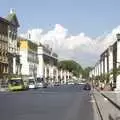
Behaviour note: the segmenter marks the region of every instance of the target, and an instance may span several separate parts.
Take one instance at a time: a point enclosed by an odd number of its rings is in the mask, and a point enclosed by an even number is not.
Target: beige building
[[[19,40],[17,38],[17,30],[19,26],[19,24],[16,14],[14,10],[10,10],[10,12],[6,18],[9,23],[10,23],[8,27],[8,62],[9,60],[8,67],[9,74],[10,76],[12,75],[16,75],[20,74],[20,66],[21,68],[20,63],[19,48]]]
[[[17,29],[19,26],[19,24],[15,13],[12,9],[6,18],[4,18],[0,17],[0,85],[1,85],[5,83],[6,83],[8,78],[13,75],[17,75],[20,74],[20,64],[19,57],[20,59],[19,54],[19,42],[17,38]]]
[[[8,60],[7,55],[8,51],[7,47],[8,49],[8,28],[9,22],[3,18],[0,17],[0,84],[4,83],[4,79],[7,77],[8,73]]]

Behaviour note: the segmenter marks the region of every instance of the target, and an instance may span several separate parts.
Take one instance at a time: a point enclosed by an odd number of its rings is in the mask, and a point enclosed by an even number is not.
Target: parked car
[[[83,89],[86,90],[91,90],[91,88],[90,84],[87,83],[85,84]]]
[[[34,89],[38,87],[37,86],[35,79],[29,79],[29,81],[28,85],[30,89]]]
[[[24,90],[25,88],[25,86],[22,78],[12,78],[8,80],[8,89],[11,91]]]
[[[55,82],[54,86],[60,86],[60,82]]]
[[[43,79],[41,78],[37,78],[36,80],[36,84],[37,88],[43,88]]]
[[[43,88],[47,88],[48,86],[48,84],[47,83],[43,83]]]

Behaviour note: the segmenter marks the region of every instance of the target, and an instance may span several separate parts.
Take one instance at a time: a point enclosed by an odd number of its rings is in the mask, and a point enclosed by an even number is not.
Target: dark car
[[[60,86],[60,83],[59,82],[55,82],[54,86]]]
[[[47,83],[43,83],[43,88],[47,88],[48,86],[48,84]]]
[[[88,84],[85,84],[83,89],[86,90],[91,90],[91,88],[90,84],[86,83]]]

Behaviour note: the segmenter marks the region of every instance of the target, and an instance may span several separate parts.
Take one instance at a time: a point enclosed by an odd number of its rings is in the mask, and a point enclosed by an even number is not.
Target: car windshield
[[[39,82],[43,82],[43,79],[41,78],[37,78],[37,80],[35,81]]]
[[[20,79],[16,79],[14,80],[9,80],[9,82],[11,85],[12,86],[18,86],[22,84],[22,80]]]
[[[34,84],[36,82],[32,79],[29,79],[29,84]]]

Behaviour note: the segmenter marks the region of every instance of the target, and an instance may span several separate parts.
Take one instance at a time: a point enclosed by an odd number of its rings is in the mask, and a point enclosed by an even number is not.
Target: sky
[[[28,32],[31,33],[31,37],[32,41],[37,42],[41,42],[44,44],[48,44],[52,47],[54,51],[58,53],[60,59],[73,59],[80,63],[81,65],[86,66],[90,66],[95,64],[99,58],[100,54],[111,44],[115,41],[115,34],[120,31],[120,15],[119,13],[120,9],[119,4],[120,6],[120,0],[64,0],[2,0],[1,3],[0,12],[0,16],[3,17],[7,15],[10,9],[10,8],[14,8],[16,12],[20,25],[19,31],[19,35],[23,36],[25,37]]]

